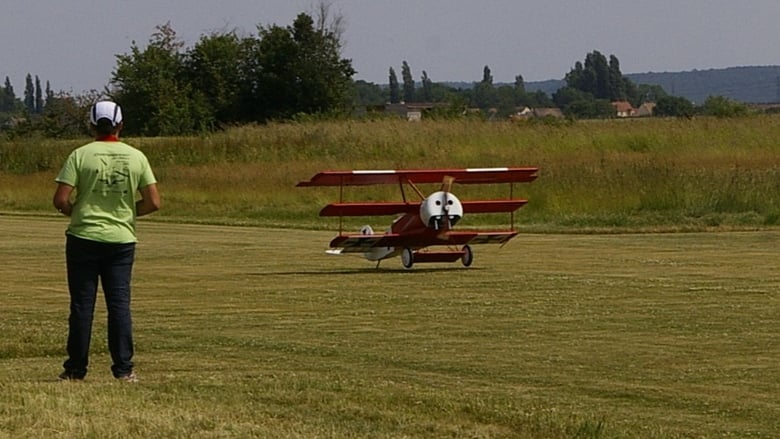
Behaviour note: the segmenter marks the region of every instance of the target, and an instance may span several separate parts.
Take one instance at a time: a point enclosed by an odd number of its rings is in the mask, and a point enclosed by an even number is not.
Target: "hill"
[[[718,69],[697,70],[678,72],[653,72],[624,74],[636,84],[660,85],[668,94],[684,97],[695,103],[702,103],[708,96],[723,96],[738,101],[748,103],[769,103],[780,102],[780,66],[747,66]],[[541,90],[548,94],[552,94],[566,83],[562,80],[548,80],[526,83],[526,90],[531,91]]]

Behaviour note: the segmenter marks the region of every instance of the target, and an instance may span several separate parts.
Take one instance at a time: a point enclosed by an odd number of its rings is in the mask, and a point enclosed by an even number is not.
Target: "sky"
[[[618,57],[622,73],[672,72],[743,66],[780,65],[778,20],[780,16],[780,1],[772,0],[536,0],[326,0],[332,14],[344,17],[343,57],[352,60],[356,79],[381,84],[387,83],[390,66],[400,78],[402,62],[406,61],[417,81],[424,71],[433,82],[463,81],[476,83],[482,79],[484,66],[488,66],[496,83],[513,81],[518,74],[527,82],[561,78],[593,50]],[[8,76],[17,96],[23,95],[26,74],[39,77],[43,85],[48,81],[52,90],[78,94],[90,90],[102,90],[108,83],[116,64],[116,56],[129,53],[134,41],[141,49],[146,46],[157,26],[169,23],[188,49],[202,36],[235,30],[244,35],[257,35],[257,26],[289,26],[301,11],[314,16],[320,0],[5,0],[0,15],[0,82]]]

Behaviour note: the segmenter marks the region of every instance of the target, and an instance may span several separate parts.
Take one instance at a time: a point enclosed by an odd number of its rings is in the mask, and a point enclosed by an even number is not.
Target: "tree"
[[[658,100],[668,95],[662,86],[658,85],[642,84],[638,84],[637,87],[637,101],[631,103],[635,106],[638,106],[646,102],[658,102]]]
[[[12,85],[8,76],[5,77],[4,88],[6,92],[6,93],[10,93],[12,96],[14,93],[14,91]]]
[[[493,85],[493,79],[490,68],[486,65],[483,69],[483,80],[475,85],[473,90],[472,105],[481,109],[487,109],[495,107],[498,102],[498,96]]]
[[[618,58],[612,54],[608,60],[603,54],[595,50],[587,54],[584,63],[576,62],[574,68],[565,76],[566,86],[554,94],[553,99],[565,114],[577,117],[614,117],[614,108],[607,104],[611,102],[628,100],[635,105],[639,105],[640,95],[636,86],[627,78],[622,75]]]
[[[35,81],[35,114],[41,114],[43,110],[44,105],[43,92],[41,88],[41,83],[39,78],[36,74]]]
[[[604,99],[594,99],[592,100],[580,100],[572,102],[566,109],[564,113],[569,116],[586,119],[607,118],[614,117],[615,113],[615,109],[609,101]]]
[[[117,55],[117,64],[110,82],[112,89],[112,97],[125,108],[124,120],[126,132],[150,136],[167,135],[178,135],[207,130],[213,127],[213,118],[212,113],[205,103],[205,97],[190,86],[184,66],[183,56],[180,52],[183,45],[169,24],[157,26],[146,48],[142,50],[133,42],[131,48],[131,54]]]
[[[592,95],[596,87],[595,72],[590,69],[586,70],[581,62],[577,61],[572,69],[565,75],[566,87],[573,90],[583,91]]]
[[[296,48],[289,29],[274,25],[267,28],[260,28],[259,38],[248,42],[248,57],[244,70],[245,80],[243,84],[244,96],[241,107],[243,114],[251,120],[262,121],[274,118],[290,118],[294,113],[295,105],[293,101],[295,92],[293,88],[295,75],[293,70]]]
[[[407,61],[403,61],[402,66],[403,95],[404,101],[410,103],[415,101],[415,83],[409,66]]]
[[[32,76],[28,73],[25,80],[26,86],[25,85],[24,100],[25,110],[30,114],[35,114],[35,89],[33,83]]]
[[[555,105],[544,91],[539,90],[530,93],[526,91],[524,80],[522,75],[516,75],[514,84],[515,102],[515,106],[522,107],[536,108],[551,107]]]
[[[605,99],[610,101],[631,100],[636,98],[637,94],[636,87],[628,78],[624,78],[620,70],[619,61],[616,56],[611,55],[608,62],[604,55],[595,50],[586,55],[584,65],[578,61],[574,67],[565,77],[567,86],[591,94],[596,99]]]
[[[747,107],[743,104],[722,96],[711,96],[707,98],[702,106],[702,113],[706,115],[722,118],[728,117],[745,116],[748,112]]]
[[[91,135],[89,126],[85,118],[92,104],[100,98],[99,92],[92,91],[83,95],[73,97],[62,92],[49,95],[39,121],[36,126],[46,137],[61,138],[73,138]]]
[[[515,78],[514,86],[515,90],[518,95],[525,94],[526,92],[523,76],[521,75],[516,75]]]
[[[275,25],[259,28],[259,39],[250,46],[245,85],[250,100],[243,107],[248,112],[255,111],[258,121],[274,118],[287,119],[299,113],[332,113],[344,109],[348,102],[352,85],[351,78],[355,73],[350,60],[340,58],[341,43],[333,31],[314,27],[314,21],[309,15],[301,13],[295,20],[292,26],[284,28]]]
[[[389,100],[391,104],[396,104],[400,102],[400,94],[399,83],[394,69],[391,66],[389,69]]]
[[[378,106],[382,106],[387,101],[385,92],[379,85],[361,80],[356,80],[353,85],[353,107]]]
[[[671,96],[664,96],[657,99],[654,111],[654,116],[661,116],[684,117],[689,118],[693,116],[695,111],[694,105],[687,99],[683,97]]]
[[[54,94],[51,89],[51,87],[49,81],[46,81],[45,97],[44,108],[49,103],[54,96]]]
[[[514,86],[506,85],[502,85],[497,88],[496,91],[497,117],[504,118],[508,117],[516,112],[516,108],[517,94]]]
[[[564,87],[553,93],[553,102],[568,116],[578,118],[605,118],[614,117],[616,111],[608,99],[595,99],[592,94],[572,87]]]
[[[141,48],[133,41],[130,53],[117,56],[117,65],[111,78],[109,94],[126,109],[126,132],[145,135],[173,135],[212,130],[219,126],[232,123],[263,122],[272,119],[289,119],[301,114],[335,114],[349,109],[354,99],[354,86],[351,78],[355,73],[350,60],[341,58],[342,17],[329,17],[329,6],[321,2],[317,20],[306,14],[299,14],[290,26],[258,26],[258,35],[240,38],[233,32],[212,34],[201,38],[192,49],[185,51],[169,23],[157,27],[146,48]]]
[[[0,112],[6,113],[10,113],[15,111],[17,106],[17,99],[14,92],[12,85],[8,76],[6,75],[4,85],[0,91]]]
[[[233,123],[242,119],[240,104],[242,97],[242,86],[244,82],[243,66],[247,56],[246,51],[247,45],[233,32],[221,34],[216,33],[206,36],[202,36],[193,48],[187,52],[184,58],[184,68],[192,89],[201,93],[212,113],[216,123],[221,124]]]
[[[468,102],[465,96],[459,90],[447,85],[439,83],[431,83],[430,88],[431,97],[430,102],[449,102],[453,107],[457,107],[458,111],[462,112],[462,110],[466,107]]]
[[[318,19],[319,26],[315,28],[312,18],[306,14],[300,14],[293,24],[293,37],[299,48],[299,57],[296,61],[295,69],[298,76],[298,105],[297,112],[312,113],[323,113],[334,112],[342,109],[346,101],[353,76],[355,72],[351,64],[351,60],[341,58],[340,25],[341,21],[340,17],[334,20],[334,26],[326,27],[328,8],[322,2],[320,12],[323,16]]]
[[[488,84],[491,85],[493,84],[493,77],[490,68],[486,64],[483,69],[483,78],[481,82],[484,84]]]
[[[345,23],[344,16],[340,14],[331,14],[330,10],[331,6],[329,2],[322,0],[317,4],[315,13],[313,15],[316,20],[316,28],[317,32],[323,35],[329,34],[328,35],[341,46],[342,45]]]
[[[552,98],[556,106],[561,109],[566,114],[568,109],[574,103],[580,101],[591,101],[594,99],[592,94],[573,87],[563,87],[553,93]]]
[[[553,107],[554,103],[550,97],[545,92],[541,90],[537,90],[536,92],[526,94],[527,103],[526,105],[539,108],[544,107]]]
[[[422,98],[422,102],[432,102],[433,94],[433,83],[424,69],[422,72],[421,80],[422,88],[421,86]]]

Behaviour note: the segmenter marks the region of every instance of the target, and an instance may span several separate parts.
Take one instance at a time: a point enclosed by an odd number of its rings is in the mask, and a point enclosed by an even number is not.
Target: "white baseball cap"
[[[97,125],[97,121],[104,118],[110,120],[113,127],[115,127],[122,122],[122,113],[119,105],[111,101],[101,101],[94,104],[90,113],[90,120],[93,125]]]

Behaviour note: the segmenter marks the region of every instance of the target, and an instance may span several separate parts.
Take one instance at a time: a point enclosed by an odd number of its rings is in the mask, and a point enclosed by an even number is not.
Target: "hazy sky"
[[[622,73],[677,71],[753,65],[780,65],[780,0],[535,0],[329,0],[332,12],[345,17],[344,57],[352,59],[356,79],[386,84],[390,66],[400,75],[402,62],[407,60],[417,81],[424,70],[433,81],[481,81],[484,66],[488,65],[496,82],[512,82],[519,73],[527,81],[560,79],[591,50],[619,57]],[[317,0],[6,0],[0,10],[0,82],[8,75],[18,97],[23,94],[27,72],[51,83],[51,89],[78,93],[107,85],[119,54],[129,53],[133,41],[144,48],[156,26],[168,22],[189,48],[201,37],[214,31],[238,30],[246,34],[256,34],[257,25],[290,25],[299,12],[313,13]]]

